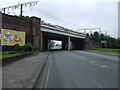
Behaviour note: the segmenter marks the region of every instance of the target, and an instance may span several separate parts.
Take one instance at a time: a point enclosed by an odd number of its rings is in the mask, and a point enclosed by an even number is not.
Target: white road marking
[[[108,66],[103,65],[100,67],[104,67],[103,68]]]
[[[93,65],[98,66],[103,68],[106,67],[110,68],[108,67],[113,68],[115,68],[119,66],[115,65],[108,63],[106,63],[112,66],[109,66],[98,64],[99,62],[97,64],[97,61],[87,61]]]
[[[102,55],[97,54],[93,53],[92,53],[81,51],[79,51],[79,52],[92,54],[93,54],[98,56],[103,56]],[[108,62],[105,63],[108,64],[112,66],[114,66],[114,68],[118,67],[118,65],[115,65]],[[80,57],[82,56],[75,55],[77,54],[73,54],[71,55]],[[106,57],[110,58],[111,57],[105,56],[104,56],[102,57]],[[93,62],[99,62],[97,61],[90,61]],[[96,65],[97,67],[97,64],[93,64]],[[112,59],[113,58],[111,58],[111,59]],[[115,59],[115,58],[114,57],[114,59]]]
[[[49,75],[50,71],[50,63],[49,63],[47,76],[46,77],[45,88],[47,88],[48,84]]]
[[[114,66],[114,68],[118,67],[118,65],[115,65],[107,62],[107,64],[110,64],[108,65]]]
[[[41,84],[40,88],[44,88],[43,87],[45,81],[45,78],[47,73],[47,69],[45,73],[46,74],[44,74],[42,83]]]
[[[97,62],[95,61],[90,61],[93,62]]]
[[[89,52],[81,51],[78,52],[86,53],[87,55],[87,53],[93,55],[104,57],[112,59],[117,59],[118,61],[118,57],[113,58],[113,56],[107,56],[102,54]]]
[[[87,61],[93,65],[98,66],[99,66],[99,63],[98,65],[96,61]]]
[[[48,84],[49,75],[50,71],[50,63],[49,63],[45,71],[46,71],[44,74],[42,83],[41,84],[40,88],[47,88]]]
[[[94,80],[91,80],[97,87],[101,88],[103,87]]]

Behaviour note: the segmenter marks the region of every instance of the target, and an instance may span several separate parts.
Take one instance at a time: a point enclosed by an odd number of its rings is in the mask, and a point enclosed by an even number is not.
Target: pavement
[[[0,58],[0,90],[2,89],[2,58]],[[0,48],[0,50],[0,56],[2,53]]]
[[[0,90],[2,89],[2,66],[0,61]]]
[[[32,88],[34,85],[41,71],[43,66],[46,61],[49,54],[49,52],[40,52],[37,56],[31,57],[27,57],[18,61],[16,61],[12,63],[2,67],[2,88]]]
[[[118,57],[116,56],[106,55],[102,54],[94,53],[83,51],[55,51],[50,53],[46,67],[43,73],[44,73],[42,77],[38,79],[37,86],[35,87],[40,88],[76,88],[113,88],[113,90],[117,90],[114,88],[118,88]],[[107,90],[112,90],[110,89],[109,89]],[[105,90],[107,89],[103,89]]]

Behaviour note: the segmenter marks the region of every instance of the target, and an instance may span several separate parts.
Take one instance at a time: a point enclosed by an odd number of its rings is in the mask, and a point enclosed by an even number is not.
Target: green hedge
[[[31,43],[28,43],[23,46],[18,45],[20,44],[15,44],[14,46],[14,50],[17,51],[33,51],[33,47]]]

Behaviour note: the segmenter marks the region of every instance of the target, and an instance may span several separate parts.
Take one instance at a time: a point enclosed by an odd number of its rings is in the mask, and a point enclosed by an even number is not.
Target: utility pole
[[[24,15],[23,14],[23,6],[27,7],[25,6],[29,5],[30,7],[36,5],[37,5],[38,1],[34,1],[32,2],[28,2],[20,4],[15,5],[2,8],[0,10],[3,11],[4,15],[5,14],[7,9],[9,12],[9,9],[15,9],[13,10],[18,9],[20,8],[20,16]]]
[[[81,30],[85,30],[84,31],[86,35],[86,31],[89,30],[90,31],[90,35],[91,34],[93,30],[99,30],[99,34],[100,32],[98,43],[99,43],[99,47],[101,47],[101,28],[83,28],[81,29],[77,29],[77,31]]]
[[[3,11],[5,15],[5,8],[3,8]]]
[[[86,34],[86,29],[84,29],[84,33]]]
[[[22,16],[23,8],[23,4],[20,4],[20,16]]]
[[[84,28],[80,29],[77,29],[77,31],[83,30],[86,35],[86,31],[90,31],[91,34],[93,30],[95,30],[99,29],[99,32],[101,32],[101,28]]]
[[[99,35],[100,42],[99,40],[100,46],[100,48],[102,48],[101,39],[101,28],[97,28],[99,29],[100,37]]]

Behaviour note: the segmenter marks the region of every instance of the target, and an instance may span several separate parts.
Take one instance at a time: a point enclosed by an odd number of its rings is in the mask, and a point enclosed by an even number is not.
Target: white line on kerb
[[[47,88],[48,84],[49,75],[50,71],[50,64],[49,62],[48,71],[46,77],[45,88]]]
[[[41,84],[40,88],[43,88],[44,83],[46,74],[47,74],[47,72],[46,70],[44,77],[43,75],[43,80]]]
[[[98,87],[101,88],[103,87],[94,80],[91,81]]]

